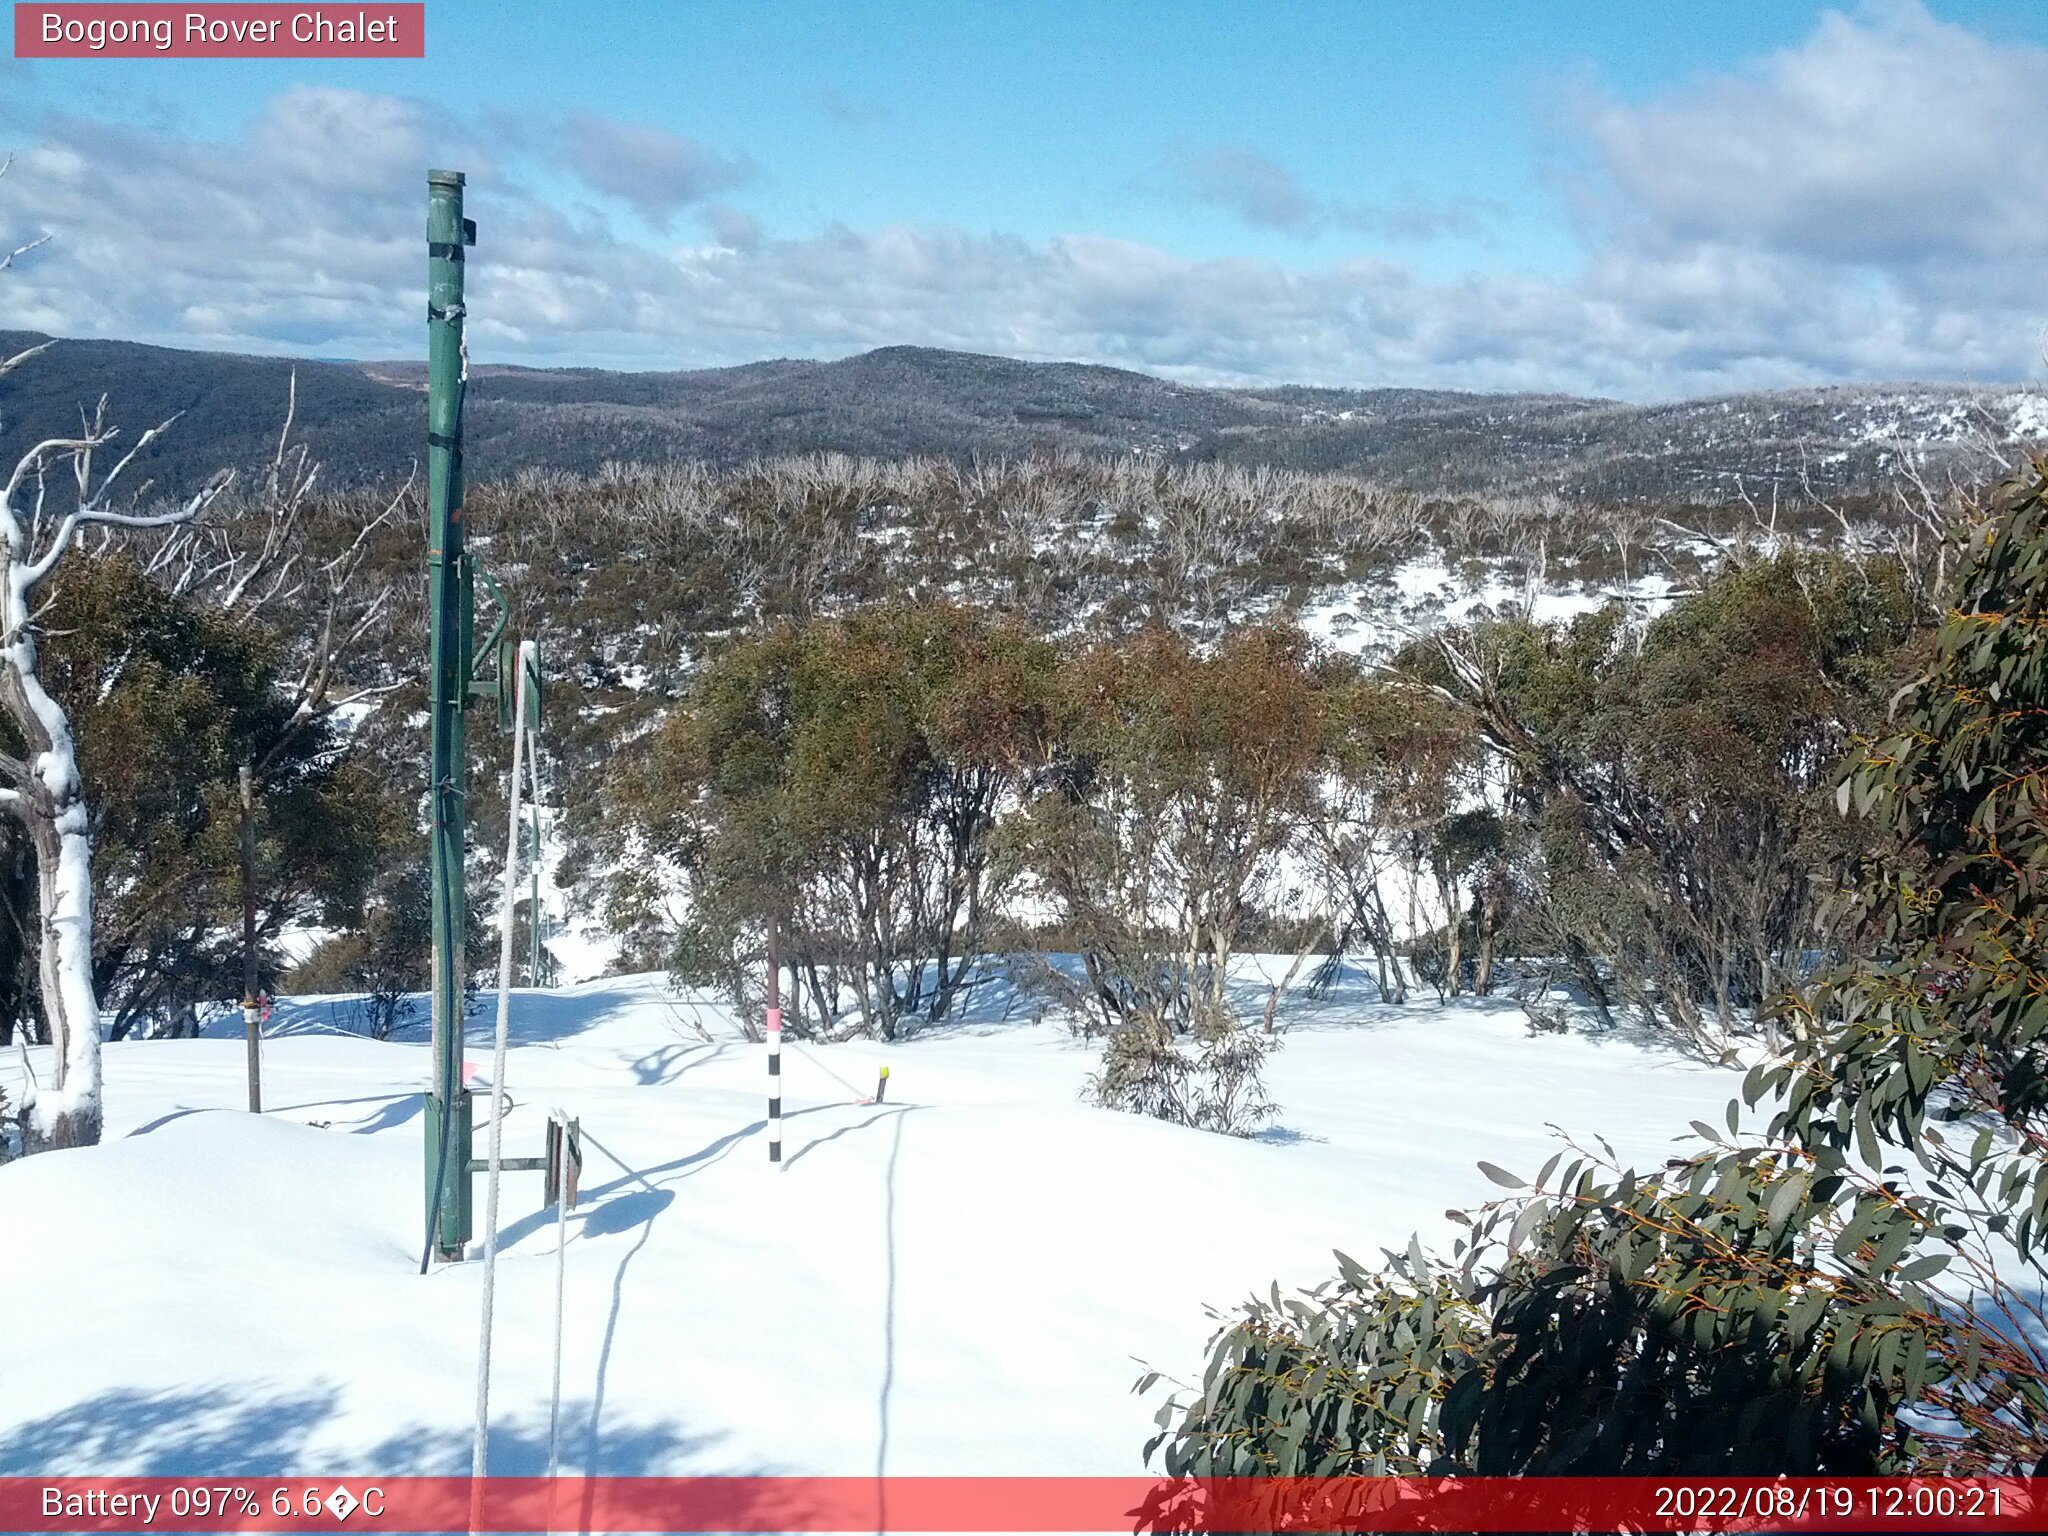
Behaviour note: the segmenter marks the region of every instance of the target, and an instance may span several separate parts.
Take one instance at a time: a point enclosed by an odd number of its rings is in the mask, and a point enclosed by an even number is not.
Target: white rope
[[[560,1164],[556,1194],[555,1296],[553,1336],[553,1362],[549,1418],[547,1468],[548,1492],[547,1529],[556,1529],[555,1502],[559,1473],[559,1434],[563,1344],[567,1191],[566,1186],[569,1166],[568,1119],[564,1111],[556,1110],[555,1114],[560,1124]]]
[[[567,1187],[571,1149],[569,1138],[570,1118],[566,1110],[557,1106],[550,1115],[558,1127],[560,1165],[557,1171],[555,1211],[555,1285],[552,1339],[552,1367],[546,1475],[552,1484],[559,1474],[559,1434],[565,1305],[565,1267]],[[538,767],[539,749],[538,740],[528,759],[529,783],[536,813],[544,803]],[[538,926],[542,918],[537,901],[528,921]],[[539,977],[528,978],[532,985],[539,986]]]
[[[537,818],[545,805],[538,771],[539,749],[538,733],[536,728],[536,739],[528,759],[528,772],[532,804]],[[529,921],[538,932],[542,921],[542,909],[537,888],[534,893],[533,908],[529,915]],[[538,988],[542,985],[539,975],[528,977],[530,986]],[[537,845],[532,851],[532,858],[537,866],[541,851]],[[543,956],[549,955],[544,939],[539,946]]]
[[[513,759],[509,783],[508,841],[501,923],[501,945],[492,1084],[494,1097],[502,1092],[506,1074],[514,917],[518,852],[524,830],[520,817],[521,780],[526,742],[528,656],[535,650],[533,641],[521,643],[515,695]],[[488,1405],[504,1114],[495,1111],[490,1124],[484,1259],[473,1459],[473,1501],[480,1500],[487,1467]]]
[[[858,1099],[863,1098],[861,1090],[856,1086],[810,1055],[791,1041],[787,1048],[844,1088]]]

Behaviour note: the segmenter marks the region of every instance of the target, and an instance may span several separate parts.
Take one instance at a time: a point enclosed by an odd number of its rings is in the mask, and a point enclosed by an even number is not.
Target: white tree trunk
[[[96,1144],[102,1126],[99,1011],[92,975],[91,843],[68,715],[41,684],[29,605],[28,570],[10,561],[4,586],[5,646],[0,652],[0,694],[34,750],[29,776],[10,803],[27,828],[37,854],[41,917],[39,973],[44,1013],[54,1054],[51,1081],[37,1085],[23,1110],[24,1151]]]
[[[99,1010],[91,970],[92,926],[89,840],[84,806],[76,799],[53,821],[36,829],[42,902],[41,986],[54,1049],[53,1083],[40,1089],[26,1119],[26,1151],[97,1144],[102,1126]]]

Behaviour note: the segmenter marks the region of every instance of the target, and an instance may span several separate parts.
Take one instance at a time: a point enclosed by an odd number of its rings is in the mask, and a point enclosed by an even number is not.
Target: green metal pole
[[[437,170],[428,172],[429,324],[428,473],[430,528],[429,536],[431,873],[433,960],[431,1008],[433,1076],[426,1117],[427,1222],[436,1259],[458,1260],[471,1234],[471,1106],[463,1084],[462,1062],[466,752],[464,721],[470,665],[466,643],[471,596],[469,564],[463,548],[462,409],[466,363],[463,344],[465,247],[475,237],[462,212],[464,178],[461,172]]]

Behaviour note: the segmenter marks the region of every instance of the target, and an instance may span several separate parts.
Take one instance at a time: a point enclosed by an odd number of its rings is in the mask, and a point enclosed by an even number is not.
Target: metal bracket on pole
[[[512,677],[514,644],[506,635],[509,622],[509,608],[500,583],[487,571],[475,567],[473,577],[483,583],[496,609],[496,621],[480,646],[473,646],[466,688],[465,707],[476,707],[488,702],[495,704],[500,730],[510,730],[512,723],[512,700],[507,681]]]

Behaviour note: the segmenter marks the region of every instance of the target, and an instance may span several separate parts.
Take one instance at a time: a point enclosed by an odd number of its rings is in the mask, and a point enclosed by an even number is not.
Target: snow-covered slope
[[[1051,1025],[985,1017],[897,1046],[805,1046],[786,1054],[788,1164],[778,1173],[765,1162],[763,1058],[723,1008],[644,976],[514,996],[507,1153],[537,1153],[546,1106],[571,1108],[590,1135],[583,1204],[568,1223],[565,1471],[1108,1474],[1135,1472],[1157,1401],[1131,1395],[1140,1360],[1178,1374],[1198,1373],[1212,1305],[1327,1276],[1333,1246],[1370,1258],[1419,1229],[1427,1244],[1448,1241],[1442,1211],[1495,1194],[1475,1160],[1531,1170],[1553,1147],[1550,1123],[1657,1162],[1693,1117],[1718,1118],[1735,1076],[1614,1038],[1530,1036],[1511,1002],[1379,1006],[1354,989],[1296,1009],[1267,1076],[1282,1115],[1260,1139],[1234,1140],[1087,1107],[1078,1099],[1096,1050]],[[481,1274],[474,1263],[420,1274],[425,1047],[335,1034],[326,1005],[285,1003],[265,1049],[266,1116],[242,1113],[242,1045],[232,1038],[111,1044],[106,1143],[0,1166],[0,1286],[15,1304],[0,1361],[0,1473],[457,1471],[467,1466]],[[493,1470],[539,1471],[548,1404],[553,1226],[540,1216],[537,1175],[507,1174],[497,1308]],[[888,1103],[861,1105],[883,1063],[893,1068]]]

